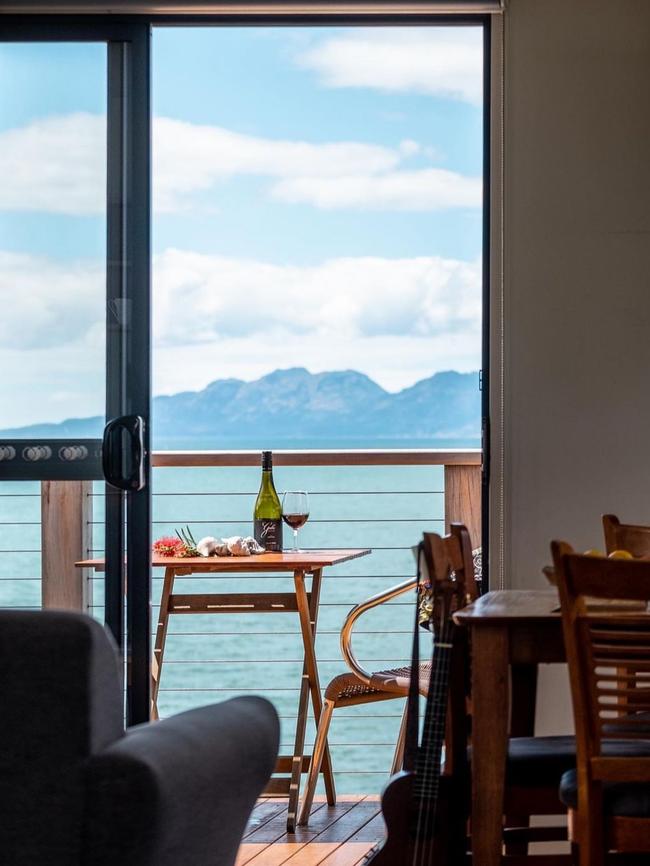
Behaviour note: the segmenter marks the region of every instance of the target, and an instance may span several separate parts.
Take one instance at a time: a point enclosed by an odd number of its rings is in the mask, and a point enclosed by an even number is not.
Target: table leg
[[[312,575],[311,599],[308,598],[305,586],[305,573],[297,570],[294,574],[294,582],[305,656],[304,660],[297,719],[292,772],[290,783],[287,825],[288,832],[295,831],[301,779],[308,706],[310,695],[313,708],[316,727],[319,721],[322,705],[314,641],[316,630],[321,578],[321,570],[315,570]],[[335,797],[329,749],[326,745],[323,761],[328,802],[333,805]]]
[[[538,672],[538,666],[534,664],[515,664],[510,667],[511,692],[510,737],[534,737]],[[505,827],[524,827],[530,825],[530,816],[526,814],[520,815],[510,809],[505,819]],[[528,856],[528,844],[524,842],[506,844],[505,853],[512,856]]]
[[[321,692],[315,647],[315,641],[318,617],[320,593],[322,578],[322,569],[312,571],[312,581],[310,601],[310,619],[312,635],[313,674],[310,678],[310,686],[312,705],[316,729],[317,729],[323,709]],[[326,740],[323,758],[321,766],[324,777],[327,801],[329,805],[336,805],[336,796],[332,764],[329,746]]]
[[[154,654],[152,666],[152,707],[151,716],[153,720],[157,720],[159,716],[157,702],[160,685],[160,681],[169,619],[169,598],[173,591],[175,571],[171,566],[165,570],[154,649]]]
[[[502,826],[509,714],[508,637],[506,628],[495,625],[473,628],[471,635],[472,669],[472,803],[471,830],[473,862],[482,866],[500,866],[502,854]]]

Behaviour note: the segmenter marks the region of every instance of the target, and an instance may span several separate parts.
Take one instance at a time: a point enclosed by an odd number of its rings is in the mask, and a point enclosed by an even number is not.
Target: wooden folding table
[[[319,721],[322,703],[315,644],[319,601],[323,569],[369,554],[369,549],[344,549],[340,550],[268,553],[248,557],[170,558],[154,556],[151,565],[165,569],[152,666],[152,718],[158,719],[157,702],[160,686],[169,616],[179,614],[270,613],[298,613],[304,653],[293,756],[279,756],[276,768],[276,776],[272,778],[265,794],[289,797],[287,827],[290,833],[295,830],[296,816],[302,773],[307,772],[311,756],[304,754],[305,731],[310,697],[316,725]],[[253,574],[257,572],[275,572],[294,573],[294,592],[218,593],[174,593],[174,578],[197,574]],[[328,802],[332,805],[336,799],[329,748],[325,750],[322,768]],[[104,571],[104,560],[85,560],[76,566]],[[307,590],[305,580],[311,575],[311,588]]]

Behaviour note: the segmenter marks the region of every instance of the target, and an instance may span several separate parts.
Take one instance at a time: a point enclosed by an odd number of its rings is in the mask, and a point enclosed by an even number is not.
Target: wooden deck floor
[[[269,799],[258,802],[251,817],[235,866],[283,866],[357,866],[368,852],[384,835],[384,825],[378,797],[353,797],[342,795],[333,808],[322,802],[315,803],[308,828],[299,828],[295,834],[287,835],[286,830],[287,801]]]

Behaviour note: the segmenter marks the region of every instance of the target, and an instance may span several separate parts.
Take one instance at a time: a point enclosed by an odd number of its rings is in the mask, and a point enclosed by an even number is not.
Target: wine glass
[[[300,552],[297,541],[298,531],[307,521],[309,516],[309,504],[307,492],[301,491],[288,491],[283,494],[282,509],[282,516],[285,523],[293,530],[294,538],[293,552]]]

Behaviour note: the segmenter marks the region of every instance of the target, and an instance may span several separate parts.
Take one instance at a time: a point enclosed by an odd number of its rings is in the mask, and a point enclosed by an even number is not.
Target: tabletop
[[[559,596],[557,589],[532,590],[508,590],[490,591],[456,613],[454,617],[457,624],[473,628],[482,625],[507,625],[516,626],[521,624],[534,625],[559,623],[561,619]],[[645,602],[627,599],[595,599],[587,599],[587,609],[596,613],[627,614],[648,616],[648,607]]]
[[[196,557],[163,557],[152,554],[152,567],[172,568],[178,571],[185,569],[189,571],[242,572],[261,571],[310,571],[336,565],[371,554],[371,549],[331,549],[322,550],[270,552],[248,556]],[[103,571],[105,567],[104,558],[83,560],[74,564],[78,567]]]
[[[490,591],[456,613],[453,618],[460,625],[473,627],[482,623],[487,625],[520,620],[533,621],[560,619],[558,590],[554,589],[533,590],[506,590]]]

